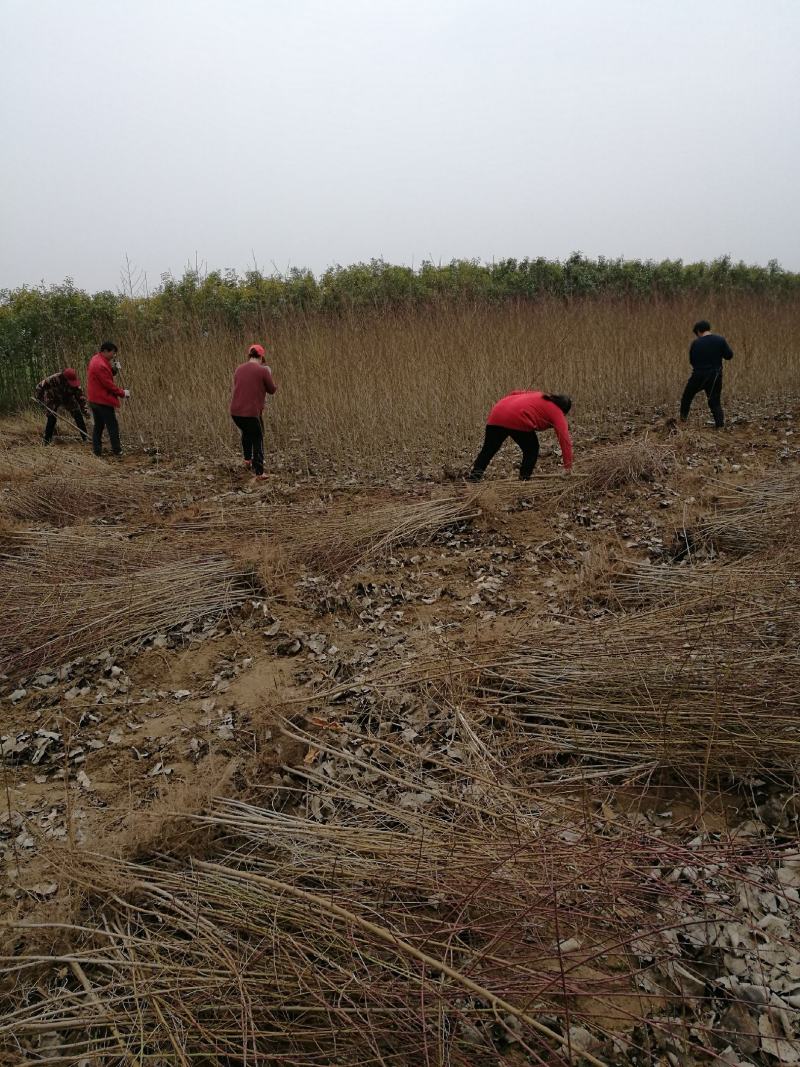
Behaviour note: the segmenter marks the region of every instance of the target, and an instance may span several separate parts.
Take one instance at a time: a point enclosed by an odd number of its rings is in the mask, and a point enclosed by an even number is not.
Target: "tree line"
[[[180,279],[166,273],[152,292],[127,282],[126,291],[87,293],[68,280],[58,285],[25,286],[0,292],[0,410],[10,410],[25,402],[38,376],[87,355],[106,337],[147,346],[188,333],[211,330],[240,335],[268,332],[272,323],[286,316],[308,316],[435,307],[454,303],[493,304],[516,301],[613,299],[617,300],[662,301],[685,294],[749,294],[782,301],[800,294],[800,274],[787,271],[774,261],[765,266],[750,265],[723,257],[709,262],[685,263],[679,260],[650,261],[586,257],[576,252],[563,261],[540,258],[506,259],[486,264],[471,260],[455,260],[446,264],[423,263],[416,268],[393,265],[378,259],[345,267],[335,266],[318,275],[306,269],[292,269],[284,274],[266,274],[257,269],[242,272],[186,270]]]

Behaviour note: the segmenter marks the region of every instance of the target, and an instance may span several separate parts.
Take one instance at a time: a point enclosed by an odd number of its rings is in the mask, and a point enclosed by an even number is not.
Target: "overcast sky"
[[[797,207],[800,152],[800,1],[787,0],[0,0],[0,288],[72,277],[82,287],[118,289],[126,255],[154,286],[163,270],[179,273],[190,260],[215,268],[313,269],[375,258],[416,265],[423,259],[588,255],[701,259],[723,255],[800,270],[800,230]]]

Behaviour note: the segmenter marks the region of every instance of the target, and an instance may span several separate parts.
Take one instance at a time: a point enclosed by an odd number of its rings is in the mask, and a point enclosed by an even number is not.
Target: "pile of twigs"
[[[677,566],[643,564],[619,568],[601,591],[611,607],[637,613],[613,621],[544,627],[510,648],[477,640],[371,682],[378,700],[400,690],[415,692],[423,703],[434,690],[436,707],[450,706],[471,717],[477,736],[491,733],[498,722],[518,730],[516,751],[538,768],[550,768],[553,779],[574,777],[581,771],[616,773],[635,767],[646,773],[665,767],[691,775],[757,773],[771,778],[800,770],[800,654],[795,633],[800,604],[796,539],[800,474],[795,470],[776,473],[757,485],[731,490],[724,502],[745,500],[736,510],[722,508],[704,524],[710,535],[741,550],[773,549],[724,566],[717,562]],[[503,759],[515,758],[513,745]]]
[[[144,503],[148,499],[140,481],[126,477],[122,469],[97,459],[90,454],[45,449],[21,456],[18,452],[0,454],[0,478],[8,487],[0,496],[0,512],[12,520],[65,526],[92,516],[118,515]]]
[[[0,1041],[23,1058],[46,1028],[49,1063],[100,1062],[279,1062],[313,1064],[471,1065],[514,1057],[554,1065],[658,1062],[662,1043],[674,1042],[673,1029],[654,1007],[673,999],[687,1013],[703,1004],[702,989],[713,971],[707,958],[700,969],[680,951],[678,939],[734,918],[741,885],[755,894],[768,885],[764,849],[708,841],[688,848],[576,808],[546,804],[518,789],[491,790],[451,760],[439,810],[414,813],[408,806],[394,825],[383,804],[362,791],[360,819],[353,825],[226,801],[204,819],[230,847],[216,862],[138,866],[96,856],[71,857],[62,873],[100,912],[92,925],[58,932],[73,942],[67,958],[15,955],[2,961],[6,976],[38,976],[38,997],[18,1001],[0,1024]],[[680,1032],[688,1052],[700,1056],[718,1037],[698,1027]],[[354,758],[381,780],[389,776],[363,752]],[[720,971],[726,945],[722,940],[712,959]]]
[[[166,560],[152,544],[135,544],[102,529],[86,529],[80,534],[27,534],[15,545],[14,555],[0,556],[0,671],[16,676],[44,665],[51,667],[100,648],[116,648],[200,619],[222,614],[242,603],[252,592],[251,579],[229,560],[218,556],[180,557]]]
[[[503,760],[523,759],[561,779],[580,777],[580,769],[612,774],[633,766],[649,773],[662,766],[691,774],[755,772],[771,777],[800,769],[800,651],[796,639],[796,621],[800,607],[799,586],[775,586],[770,595],[763,588],[754,596],[723,606],[691,600],[686,604],[671,604],[620,620],[539,628],[529,639],[517,638],[512,649],[479,641],[458,650],[444,650],[433,660],[413,663],[372,681],[372,691],[379,701],[398,691],[417,693],[422,705],[434,695],[435,705],[457,707],[489,747],[497,724],[516,732],[515,742],[503,755]]]
[[[260,535],[275,533],[276,527],[280,529],[280,518],[272,505],[259,501],[255,503],[243,502],[241,497],[235,497],[227,504],[221,501],[213,507],[207,506],[190,515],[179,515],[169,521],[169,533],[193,537],[208,535],[218,537],[222,535],[232,535],[244,538],[253,538]]]
[[[800,580],[796,577],[800,563],[795,552],[752,557],[722,565],[718,562],[705,562],[687,565],[639,563],[619,566],[610,575],[606,597],[615,607],[629,612],[662,604],[691,605],[693,611],[727,608],[731,613],[739,609],[749,614],[755,605],[767,598],[775,603],[785,588],[794,596]]]
[[[628,485],[655,482],[667,475],[675,466],[676,459],[673,451],[663,445],[638,438],[616,444],[594,451],[586,463],[581,465],[575,489],[595,495],[621,488]]]
[[[798,604],[794,602],[791,613],[776,618],[771,612],[758,618],[712,617],[685,622],[680,613],[656,612],[646,625],[580,630],[565,641],[558,634],[500,662],[483,664],[476,682],[476,698],[487,714],[512,713],[542,758],[577,756],[585,766],[613,767],[648,764],[692,773],[755,771],[770,776],[800,769],[800,657],[792,635]]]
[[[800,469],[795,467],[765,475],[760,482],[734,486],[725,486],[716,513],[706,518],[693,533],[693,539],[708,543],[718,550],[738,554],[746,554],[776,547],[780,548],[797,542],[797,530],[800,519]]]
[[[321,516],[293,534],[288,550],[293,558],[321,571],[335,572],[348,570],[359,564],[386,556],[401,545],[429,542],[442,530],[469,521],[480,514],[474,493],[467,496],[437,498],[410,504],[393,504],[376,507],[371,504],[361,510],[340,511]]]
[[[543,500],[549,510],[562,504],[568,505],[585,498],[592,498],[624,487],[656,482],[669,474],[676,462],[675,452],[663,445],[640,439],[636,439],[594,450],[586,461],[578,462],[571,477],[565,478],[562,473],[556,474],[536,472],[529,483],[493,481],[483,488],[479,496],[487,496],[491,504],[491,497],[496,495],[507,503],[509,498],[531,498]]]
[[[18,529],[13,536],[12,551],[0,558],[0,567],[12,574],[29,566],[32,573],[57,576],[71,576],[87,580],[135,572],[148,564],[168,562],[181,556],[180,550],[160,540],[153,533],[143,534],[123,526],[104,527],[87,524],[57,530],[45,528]]]

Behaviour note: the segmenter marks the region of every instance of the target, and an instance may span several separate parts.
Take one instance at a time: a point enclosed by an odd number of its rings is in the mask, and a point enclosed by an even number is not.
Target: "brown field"
[[[0,932],[0,1064],[456,1066],[770,1064],[800,1063],[800,869],[797,776],[800,747],[798,370],[792,321],[741,302],[716,310],[738,352],[726,388],[729,429],[713,432],[700,397],[685,430],[667,424],[683,383],[687,326],[699,313],[686,304],[645,311],[581,307],[361,319],[275,329],[273,366],[281,389],[268,414],[268,483],[251,483],[236,458],[225,403],[236,346],[211,337],[146,355],[131,337],[120,352],[134,400],[122,417],[125,458],[96,460],[66,437],[44,451],[32,416],[8,420],[0,429],[0,736],[3,756],[0,843],[6,872]],[[490,402],[506,390],[530,384],[574,393],[575,475],[564,478],[550,433],[532,483],[515,482],[510,442],[480,487],[461,481]]]

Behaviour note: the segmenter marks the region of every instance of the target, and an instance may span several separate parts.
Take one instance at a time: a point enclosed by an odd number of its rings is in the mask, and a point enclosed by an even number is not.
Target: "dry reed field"
[[[769,402],[772,378],[793,381],[790,325],[776,316],[765,332],[741,301],[736,326],[754,356],[729,377],[730,430],[713,433],[698,410],[682,431],[651,411],[681,389],[684,354],[649,347],[692,312],[670,304],[620,326],[620,313],[548,307],[352,319],[275,331],[275,373],[286,385],[268,416],[278,459],[261,485],[228,459],[227,384],[236,353],[208,336],[147,366],[133,339],[122,357],[136,399],[126,415],[127,456],[99,462],[71,443],[35,448],[36,425],[11,419],[0,431],[0,660],[1,850],[6,877],[0,920],[0,1065],[394,1067],[767,1066],[800,1063],[800,697],[797,401]],[[511,445],[478,488],[453,476],[478,440],[487,403],[507,388],[533,383],[587,397],[575,423],[576,471],[567,480],[547,449],[530,484],[510,478]],[[187,428],[174,455],[143,450],[138,440],[171,448],[179,424]],[[589,373],[593,343],[607,374]],[[367,373],[378,350],[381,387]]]
[[[737,356],[725,372],[728,401],[750,397],[780,398],[800,392],[796,305],[742,296],[708,296],[699,309],[695,298],[684,297],[666,302],[541,300],[535,304],[472,305],[300,317],[263,323],[257,334],[268,342],[268,359],[280,389],[267,412],[268,449],[293,467],[316,472],[345,467],[386,476],[399,466],[462,461],[477,450],[486,414],[494,400],[514,389],[537,388],[574,395],[573,420],[578,427],[615,421],[623,412],[661,407],[674,413],[687,374],[691,326],[701,313],[729,337]],[[238,336],[210,325],[191,327],[154,349],[144,335],[117,336],[126,381],[134,396],[124,415],[124,436],[202,462],[231,448],[235,439],[227,412],[232,371],[256,337],[247,332]]]

